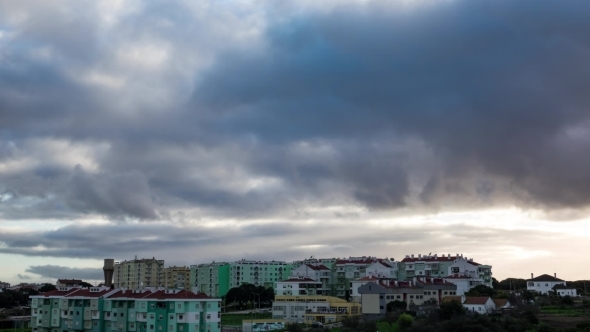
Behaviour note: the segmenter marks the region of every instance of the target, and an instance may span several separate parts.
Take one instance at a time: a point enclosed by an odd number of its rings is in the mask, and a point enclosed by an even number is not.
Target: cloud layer
[[[0,217],[4,220],[71,220],[72,226],[11,237],[11,231],[0,232],[1,252],[38,256],[40,246],[47,256],[95,258],[115,254],[109,240],[130,254],[152,248],[178,248],[190,243],[231,242],[240,237],[257,238],[258,234],[241,228],[222,239],[210,227],[229,222],[268,221],[283,233],[298,234],[290,222],[335,222],[337,230],[359,216],[428,214],[443,211],[509,207],[542,210],[560,220],[586,217],[590,197],[590,141],[590,98],[585,88],[590,85],[588,22],[589,2],[576,0],[548,3],[533,1],[394,1],[346,2],[199,1],[88,1],[56,0],[47,2],[13,1],[0,3],[0,79]],[[111,229],[88,225],[88,220],[105,219]],[[152,233],[157,239],[144,242]]]

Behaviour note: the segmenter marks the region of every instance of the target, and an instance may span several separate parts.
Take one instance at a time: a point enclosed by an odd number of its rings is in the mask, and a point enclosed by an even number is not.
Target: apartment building
[[[114,269],[113,284],[115,288],[141,289],[148,287],[165,287],[164,260],[158,260],[154,258],[150,259],[137,259],[119,262],[115,262]]]
[[[185,266],[178,267],[174,266],[163,269],[164,279],[164,285],[166,289],[178,289],[191,290],[190,275],[190,269]]]
[[[332,295],[332,287],[331,283],[332,277],[332,271],[326,266],[322,264],[318,263],[305,263],[296,268],[291,271],[291,279],[304,278],[313,280],[320,283],[321,286],[317,289],[317,295]],[[275,286],[275,290],[279,288]]]
[[[56,287],[72,287],[80,285],[83,281],[80,279],[58,279],[56,282]]]
[[[324,324],[337,322],[346,317],[359,315],[361,312],[360,304],[349,302],[343,299],[329,296],[286,296],[276,295],[272,310],[273,319],[283,319],[289,323],[303,323],[310,324],[314,322],[320,322]]]
[[[291,278],[280,282],[276,282],[274,290],[276,295],[323,295],[322,287],[322,283],[313,279],[304,277],[299,277],[297,278]]]
[[[366,269],[381,260],[375,257],[365,256],[360,257],[350,257],[347,259],[340,259],[336,261],[332,277],[333,284],[332,287],[332,295],[342,298],[351,297],[352,291],[352,281],[360,278],[366,276]]]
[[[156,332],[160,331],[175,332],[215,332],[220,331],[220,299],[210,298],[203,294],[197,294],[184,290],[162,290],[142,289],[138,290],[112,289],[105,287],[82,288],[66,287],[61,287],[56,290],[35,296],[31,296],[31,327],[33,332],[64,332],[68,331],[101,332]]]
[[[443,278],[455,275],[467,276],[475,280],[479,280],[483,284],[492,288],[492,266],[481,264],[474,262],[472,258],[463,257],[462,253],[451,256],[450,254],[438,256],[438,254],[430,255],[423,255],[419,254],[416,256],[412,255],[406,255],[399,265],[398,280],[408,280],[414,277],[425,276],[439,278]]]
[[[6,282],[1,282],[0,280],[0,289],[6,289],[11,287],[11,285],[10,284]]]
[[[234,262],[213,262],[208,264],[190,265],[190,280],[192,288],[211,296],[220,297],[225,295],[230,289],[247,283],[257,286],[263,286],[267,288],[273,288],[275,282],[285,280],[289,278],[293,265],[282,261],[263,261],[242,260]]]

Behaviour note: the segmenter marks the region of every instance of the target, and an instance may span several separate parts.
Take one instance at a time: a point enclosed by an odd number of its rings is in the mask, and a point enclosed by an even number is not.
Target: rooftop
[[[551,282],[564,282],[564,280],[551,276],[547,274],[544,274],[537,277],[530,279],[526,280],[529,281],[534,281]]]

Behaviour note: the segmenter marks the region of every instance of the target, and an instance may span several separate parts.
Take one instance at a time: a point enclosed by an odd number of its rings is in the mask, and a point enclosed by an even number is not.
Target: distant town
[[[243,260],[231,262],[216,262],[187,266],[165,266],[164,260],[149,258],[116,261],[112,259],[104,259],[104,281],[96,286],[79,279],[58,279],[56,284],[1,284],[0,304],[5,315],[1,328],[19,327],[35,332],[55,332],[78,331],[105,332],[109,331],[138,332],[165,331],[169,332],[256,331],[312,329],[354,331],[354,327],[364,331],[374,328],[383,331],[386,321],[392,329],[409,328],[419,329],[425,318],[431,316],[468,317],[479,316],[520,317],[533,326],[546,326],[530,317],[539,313],[539,306],[545,307],[571,305],[567,310],[575,310],[576,304],[585,311],[587,304],[585,282],[568,282],[550,274],[498,281],[492,277],[492,266],[460,254],[410,254],[399,260],[366,256],[342,258],[311,258],[292,262]]]

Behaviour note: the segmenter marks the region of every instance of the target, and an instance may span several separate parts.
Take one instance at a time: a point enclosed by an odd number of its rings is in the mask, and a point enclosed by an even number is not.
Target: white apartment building
[[[398,275],[399,263],[391,260],[380,260],[366,268],[365,273],[365,277],[369,277],[369,276],[373,277],[382,278],[392,278],[397,279]]]
[[[165,287],[164,260],[158,260],[154,258],[150,259],[136,259],[128,261],[115,262],[113,281],[114,288],[140,289],[147,287]]]
[[[304,278],[310,279],[321,283],[321,287],[317,290],[318,294],[322,294],[326,295],[331,293],[331,270],[327,267],[322,264],[305,263],[294,269],[291,272],[291,279]]]

